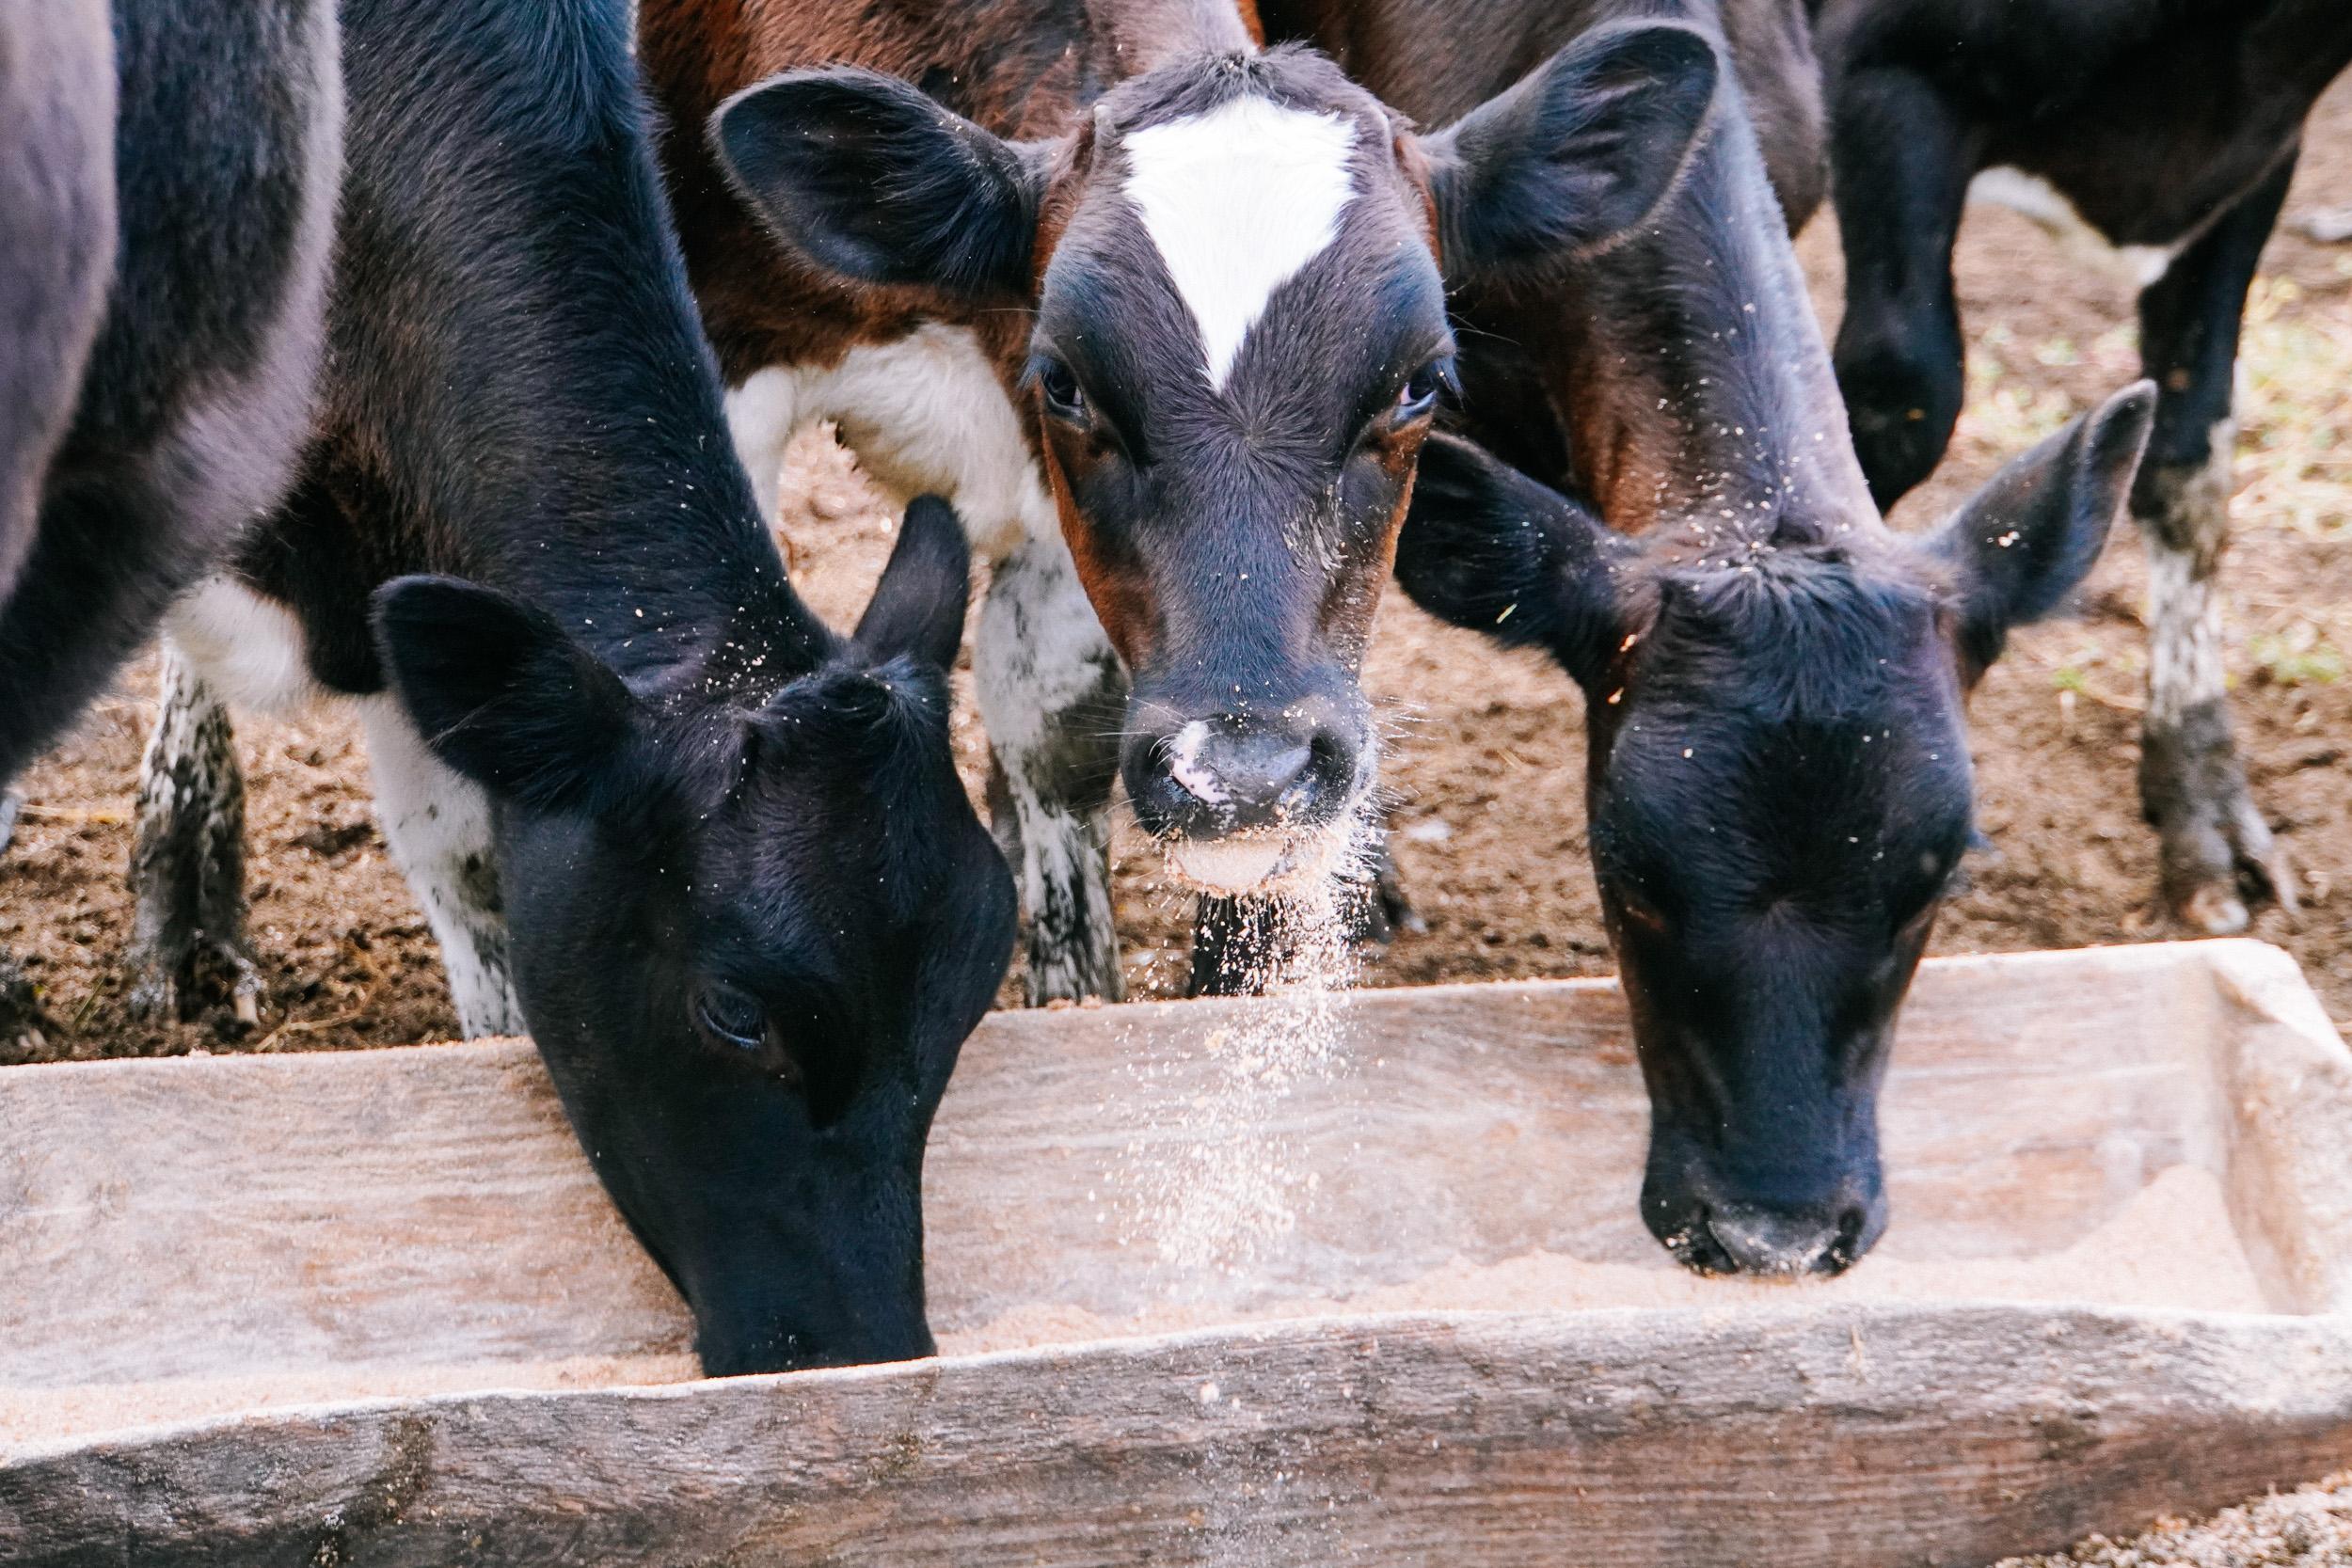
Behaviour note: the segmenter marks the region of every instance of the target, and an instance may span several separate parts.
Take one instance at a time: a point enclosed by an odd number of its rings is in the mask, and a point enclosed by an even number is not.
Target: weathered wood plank
[[[1715,1314],[1634,1312],[1345,1320],[993,1357],[629,1391],[459,1397],[417,1403],[271,1415],[162,1439],[69,1449],[0,1466],[0,1557],[24,1568],[194,1564],[446,1568],[463,1564],[768,1568],[1283,1568],[1343,1563],[1375,1568],[1555,1568],[1563,1562],[1653,1568],[1756,1562],[1780,1568],[1950,1568],[2214,1506],[2340,1464],[2352,1449],[2352,1332],[2341,1319],[2222,1318],[1913,1307]]]

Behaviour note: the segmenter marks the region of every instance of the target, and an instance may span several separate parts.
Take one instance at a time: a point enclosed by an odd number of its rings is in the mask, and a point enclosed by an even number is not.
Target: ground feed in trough
[[[1592,983],[1443,988],[1349,1001],[1343,1063],[1268,1102],[1266,1132],[1308,1161],[1280,1232],[1232,1267],[1174,1266],[1154,1246],[1152,1197],[1135,1188],[1177,1105],[1228,1073],[1209,1044],[1236,1004],[1193,1004],[993,1018],[975,1038],[941,1117],[928,1174],[932,1304],[945,1360],[772,1379],[685,1382],[683,1312],[604,1205],[526,1048],[495,1044],[338,1055],[33,1068],[0,1073],[0,1560],[47,1562],[1171,1564],[1973,1564],[2209,1508],[2340,1466],[2352,1449],[2352,1062],[2280,954],[2233,942],[1942,962],[1923,971],[1884,1101],[1894,1223],[1877,1256],[1832,1287],[1727,1286],[1676,1272],[1635,1216],[1644,1107],[1614,992]]]

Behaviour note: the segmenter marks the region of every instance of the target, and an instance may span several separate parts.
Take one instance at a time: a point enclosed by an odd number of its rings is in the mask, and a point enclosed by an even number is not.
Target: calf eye
[[[1453,388],[1451,361],[1438,360],[1426,365],[1408,380],[1399,397],[1396,417],[1399,423],[1408,423],[1424,417],[1433,411],[1441,394]]]
[[[1048,411],[1057,418],[1072,422],[1084,421],[1089,416],[1084,393],[1074,373],[1067,364],[1057,359],[1041,357],[1036,363],[1033,374]]]
[[[721,983],[706,988],[695,1002],[695,1023],[707,1041],[716,1047],[752,1053],[763,1053],[769,1045],[769,1027],[765,1009],[755,997],[737,987]]]
[[[1663,935],[1669,923],[1661,911],[1639,895],[1620,886],[1616,891],[1616,901],[1621,911],[1629,922],[1655,935]]]

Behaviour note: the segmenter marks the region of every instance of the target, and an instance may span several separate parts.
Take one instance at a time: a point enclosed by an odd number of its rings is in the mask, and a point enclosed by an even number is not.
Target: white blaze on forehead
[[[1262,315],[1274,291],[1297,274],[1336,239],[1341,214],[1354,193],[1347,161],[1357,130],[1341,115],[1306,112],[1244,95],[1201,115],[1133,132],[1123,142],[1130,167],[1125,188],[1200,333],[1210,384],[1222,388],[1249,329]]]

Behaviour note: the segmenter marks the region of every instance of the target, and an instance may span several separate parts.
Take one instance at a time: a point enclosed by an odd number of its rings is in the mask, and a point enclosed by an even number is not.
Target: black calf
[[[1873,496],[1885,508],[1927,476],[1943,455],[1962,404],[1963,349],[1949,261],[1972,177],[2005,165],[2055,186],[2050,214],[2087,223],[2114,245],[2142,247],[2156,275],[2139,298],[2143,366],[2159,389],[2153,438],[2131,502],[2151,553],[2151,662],[2140,778],[2144,808],[2161,836],[2163,890],[2175,913],[2193,927],[2218,935],[2247,925],[2246,895],[2268,893],[2293,907],[2293,883],[2249,791],[2228,721],[2217,585],[2234,441],[2231,400],[2240,315],[2258,259],[2289,184],[2303,120],[2316,96],[2352,58],[2352,10],[2336,0],[2021,0],[1994,7],[1956,0],[1814,0],[1834,124],[1833,155],[1849,287],[1836,365]]]
[[[1724,78],[1706,133],[1664,202],[1620,243],[1554,268],[1543,291],[1462,299],[1495,336],[1466,335],[1464,422],[1511,463],[1457,439],[1431,443],[1399,548],[1399,580],[1424,609],[1503,641],[1547,647],[1585,690],[1591,850],[1651,1093],[1653,1133],[1644,1213],[1663,1243],[1693,1267],[1775,1273],[1842,1269],[1870,1245],[1885,1220],[1873,1106],[1893,1019],[1969,828],[1970,789],[1962,701],[2012,622],[2043,612],[2089,568],[2134,469],[2147,423],[2147,398],[2133,393],[2017,465],[1931,542],[1901,540],[1881,525],[1847,441],[1830,366],[1736,80]]]
[[[352,126],[329,362],[314,439],[294,495],[172,618],[183,705],[323,691],[356,700],[367,728],[383,832],[434,921],[468,1025],[530,1028],[599,1176],[694,1311],[705,1367],[733,1372],[924,1354],[919,1180],[927,1127],[962,1040],[995,994],[1013,936],[1012,888],[950,765],[943,673],[965,608],[966,554],[952,513],[918,500],[858,634],[845,642],[814,619],[787,582],[733,449],[649,156],[621,0],[539,8],[493,0],[345,0]],[[201,791],[154,791],[142,842],[194,844],[170,818],[215,805]],[[199,884],[211,872],[175,864],[158,885]]]

